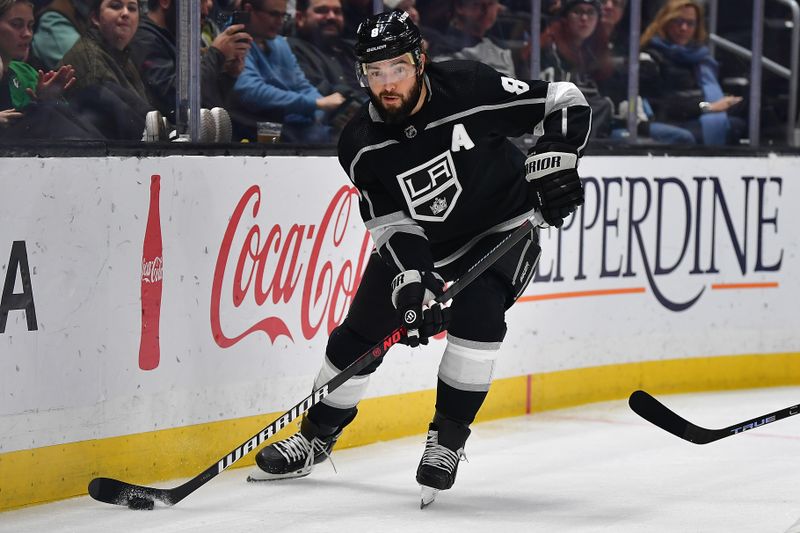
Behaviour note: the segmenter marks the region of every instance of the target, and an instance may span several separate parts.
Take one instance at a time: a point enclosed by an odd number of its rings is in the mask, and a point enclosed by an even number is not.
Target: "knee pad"
[[[369,380],[369,374],[365,375],[355,375],[343,383],[336,389],[327,396],[323,398],[322,403],[334,408],[346,410],[355,408],[356,406],[365,395]],[[342,371],[332,364],[326,355],[323,361],[322,366],[314,382],[314,389],[317,389],[329,381]]]
[[[492,382],[496,360],[497,360],[502,342],[484,342],[472,341],[448,335],[448,343],[440,363],[438,376],[440,380],[455,389],[472,392],[487,392]]]
[[[373,347],[380,339],[373,341],[366,339],[354,331],[345,320],[345,322],[333,330],[329,338],[326,349],[326,358],[333,367],[343,369],[347,367],[360,356]],[[358,375],[363,375],[370,374],[375,371],[382,361],[384,357],[380,357],[359,373]]]
[[[507,282],[495,273],[490,271],[484,273],[455,297],[451,306],[451,318],[448,338],[463,339],[485,343],[502,342],[506,333],[505,312],[508,306],[509,299],[508,286]]]

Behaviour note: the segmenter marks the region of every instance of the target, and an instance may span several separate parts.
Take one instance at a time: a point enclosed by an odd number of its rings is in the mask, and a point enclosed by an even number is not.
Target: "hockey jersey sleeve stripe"
[[[482,112],[521,106],[537,105],[546,104],[546,98],[532,98],[530,99],[519,100],[497,104],[489,104],[475,107],[443,118],[436,121],[431,122],[426,126],[425,130],[429,130],[447,123],[455,121],[467,116]]]
[[[408,269],[404,265],[400,260],[390,243],[386,242],[383,248],[386,253],[380,254],[382,258],[386,261],[386,255],[388,254],[391,258],[398,272],[402,272]]]
[[[440,268],[460,258],[472,248],[476,243],[487,235],[501,232],[513,229],[519,226],[525,220],[533,217],[537,211],[531,210],[514,218],[496,225],[470,239],[469,241],[454,252],[442,259],[435,262],[435,267]]]
[[[370,216],[370,219],[376,219],[374,205],[372,201],[368,192],[364,190],[359,190],[360,195],[362,199],[366,204],[368,208]]]
[[[404,224],[414,224],[415,222],[404,211],[398,211],[372,219],[365,222],[366,229],[371,230],[385,226]]]
[[[427,240],[424,229],[414,223],[413,225],[391,226],[385,226],[381,228],[377,228],[370,231],[371,236],[377,248],[381,248],[394,234],[402,233],[419,236]]]
[[[581,113],[588,111],[588,124],[583,125],[584,119],[576,116],[573,125],[573,130],[577,127],[580,131],[576,132],[575,137],[581,141],[578,147],[578,154],[582,153],[588,141],[591,128],[591,110],[583,94],[572,82],[551,82],[549,86],[545,106],[545,122],[549,122],[548,118],[554,113],[561,111],[560,130],[561,136],[569,140],[572,136],[570,130],[571,108],[581,108]]]
[[[374,150],[380,149],[392,144],[398,144],[399,142],[391,139],[375,145],[369,145],[364,147],[358,151],[350,165],[349,172],[349,176],[352,182],[355,184],[355,168],[358,162],[364,153]]]

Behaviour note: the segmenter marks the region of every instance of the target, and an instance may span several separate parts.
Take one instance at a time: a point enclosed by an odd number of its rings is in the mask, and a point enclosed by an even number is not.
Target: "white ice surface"
[[[647,532],[750,532],[754,533],[800,531],[800,416],[702,446],[687,443],[645,422],[631,411],[624,400],[475,425],[466,450],[470,462],[461,464],[455,488],[440,493],[430,508],[419,510],[419,489],[413,478],[425,437],[420,436],[335,452],[336,474],[328,462],[318,466],[309,478],[254,484],[245,482],[248,468],[225,472],[172,508],[157,504],[155,511],[135,511],[96,502],[87,496],[0,514],[0,532],[251,532],[401,532],[405,533],[482,532]],[[687,419],[705,427],[723,427],[799,403],[800,387],[658,397]],[[175,487],[181,480],[158,485]]]

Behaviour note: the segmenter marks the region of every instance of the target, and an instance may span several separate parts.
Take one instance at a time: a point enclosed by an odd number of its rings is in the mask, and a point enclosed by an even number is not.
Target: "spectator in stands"
[[[628,137],[628,112],[629,108],[628,95],[628,36],[618,34],[618,26],[624,15],[625,0],[601,0],[602,12],[600,23],[606,35],[618,37],[609,41],[608,50],[609,58],[612,66],[610,74],[598,81],[600,93],[611,100],[617,113],[612,122],[611,138],[624,139]],[[686,129],[656,121],[650,103],[641,97],[637,99],[637,135],[646,140],[666,144],[695,144],[694,136]]]
[[[540,78],[546,81],[568,81],[576,84],[583,93],[592,109],[592,137],[607,137],[610,131],[613,108],[612,102],[599,91],[598,83],[611,75],[612,67],[609,57],[607,37],[599,23],[602,8],[599,0],[564,0],[558,17],[546,28],[541,37],[542,58],[541,63],[542,72]]]
[[[629,37],[619,33],[619,25],[622,20],[625,13],[626,4],[626,0],[601,0],[601,4],[602,8],[600,20],[603,30],[609,41],[609,48],[613,56],[620,56],[627,54]]]
[[[33,37],[31,62],[38,65],[44,69],[54,69],[61,61],[65,53],[71,49],[88,28],[88,17],[89,3],[84,0],[54,0],[45,4],[43,8],[37,10],[35,31]]]
[[[344,20],[341,0],[296,0],[295,36],[287,39],[303,71],[310,82],[323,94],[339,92],[347,98],[354,98],[364,103],[368,99],[356,76],[354,67],[356,59],[352,43],[343,39]]]
[[[242,10],[252,13],[248,29],[255,39],[255,43],[247,57],[244,71],[237,80],[235,88],[240,105],[245,106],[255,113],[263,115],[265,119],[283,123],[281,142],[300,143],[329,143],[334,141],[332,127],[322,124],[325,112],[334,112],[346,100],[339,91],[323,96],[307,79],[285,37],[280,34],[287,17],[287,0],[242,0]]]
[[[221,32],[220,26],[215,18],[211,16],[215,9],[215,4],[214,0],[201,0],[201,38],[204,48],[208,48],[212,46],[214,38],[216,38]]]
[[[148,14],[142,20],[131,44],[131,55],[139,70],[153,105],[171,122],[175,124],[176,76],[177,50],[176,46],[177,0],[148,0]],[[250,48],[252,39],[249,34],[242,32],[244,25],[232,25],[214,38],[210,47],[204,50],[201,62],[201,99],[203,108],[225,107],[229,95],[237,78],[244,68],[244,59]],[[204,1],[201,5],[201,18],[208,16],[208,5]]]
[[[724,95],[718,80],[718,65],[705,44],[707,38],[702,6],[694,0],[668,0],[642,35],[641,44],[644,55],[641,70],[641,92],[651,101],[656,117],[660,121],[678,125],[692,132],[698,143],[709,145],[720,145],[737,142],[744,132],[745,122],[739,117],[731,116],[730,112],[742,99],[738,97]]]
[[[40,101],[52,101],[60,99],[65,91],[75,83],[74,69],[69,65],[64,66],[55,71],[38,71],[25,62],[29,56],[34,24],[33,5],[29,0],[0,0],[0,61],[3,66],[0,88],[0,109],[6,110],[12,108],[19,112],[24,110],[27,106]]]
[[[0,78],[0,125],[5,127],[0,132],[0,136],[10,137],[14,139],[32,138],[41,139],[64,138],[99,139],[104,138],[101,134],[75,117],[66,105],[61,105],[63,93],[75,83],[74,71],[70,65],[63,66],[56,71],[38,71],[25,62],[29,55],[34,23],[33,4],[27,0],[0,0]]]
[[[481,62],[508,76],[515,76],[515,68],[511,50],[486,35],[489,29],[495,24],[500,6],[498,0],[455,0],[454,9],[454,16],[444,34],[437,37],[436,41],[431,43],[430,55],[433,61],[438,61],[450,59],[468,59]]]
[[[309,81],[322,94],[341,93],[347,101],[326,117],[326,122],[331,124],[338,132],[369,98],[357,79],[354,66],[357,61],[352,44],[341,37],[344,26],[344,22],[341,0],[296,0],[295,37],[287,38],[301,68]]]
[[[431,34],[435,35],[437,39],[439,35],[447,31],[453,16],[453,0],[417,0],[416,7],[419,13],[422,26],[422,34],[431,40]]]
[[[144,129],[146,113],[153,108],[148,100],[147,92],[136,67],[130,57],[129,45],[139,25],[139,9],[138,0],[92,0],[89,13],[90,28],[64,56],[63,62],[73,65],[78,79],[67,97],[78,114],[92,123],[110,139],[140,140]]]

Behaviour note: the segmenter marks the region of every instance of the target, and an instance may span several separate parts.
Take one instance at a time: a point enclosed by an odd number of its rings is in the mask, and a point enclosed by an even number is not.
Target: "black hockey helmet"
[[[359,63],[364,64],[390,59],[408,53],[413,55],[415,63],[419,65],[422,53],[421,43],[422,39],[420,31],[407,13],[398,9],[370,16],[360,24],[357,30],[357,42],[355,46],[355,50]]]

